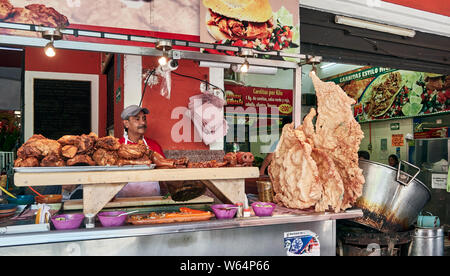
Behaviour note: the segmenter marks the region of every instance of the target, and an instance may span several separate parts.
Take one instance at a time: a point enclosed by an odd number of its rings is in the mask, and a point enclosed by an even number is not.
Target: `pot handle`
[[[420,169],[420,168],[410,163],[403,160],[400,160],[398,167],[396,181],[405,186],[407,186],[417,177],[421,170]],[[417,171],[411,179],[407,182],[406,182],[402,180],[401,179],[400,175],[402,163],[404,163],[416,169],[417,169]]]

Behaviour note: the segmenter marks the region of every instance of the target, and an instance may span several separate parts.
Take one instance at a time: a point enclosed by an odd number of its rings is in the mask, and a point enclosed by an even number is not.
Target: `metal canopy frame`
[[[299,59],[299,63],[276,59],[247,58],[249,64],[257,66],[274,67],[285,69],[293,69],[294,73],[293,94],[293,120],[295,127],[299,126],[301,122],[301,65],[309,62],[316,63],[322,57],[313,57],[301,54],[295,54],[285,53],[278,51],[265,52],[253,50],[254,54],[260,54],[278,57],[287,57]],[[239,53],[243,47],[239,47],[171,39],[164,39],[153,37],[83,30],[66,28],[60,30],[63,34],[78,37],[92,37],[134,42],[142,42],[155,44],[160,40],[170,40],[174,46],[210,49],[229,51]],[[134,46],[74,41],[64,40],[54,41],[54,48],[60,49],[103,52],[147,56],[161,56],[161,51],[149,46]],[[180,50],[176,49],[171,51],[173,57],[179,59],[187,59],[199,61],[211,61],[234,64],[242,64],[246,58],[236,56],[220,55],[204,53],[197,51]],[[20,46],[43,47],[48,43],[48,40],[37,37],[29,37],[5,35],[0,35],[0,44]],[[8,23],[0,22],[0,28],[34,32],[39,33],[55,30],[57,29],[28,24]]]

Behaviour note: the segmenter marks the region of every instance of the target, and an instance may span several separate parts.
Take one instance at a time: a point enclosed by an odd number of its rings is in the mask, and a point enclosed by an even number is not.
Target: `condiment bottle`
[[[250,217],[251,215],[251,210],[248,203],[248,199],[246,196],[245,199],[243,210],[243,217]]]
[[[249,208],[245,208],[243,211],[243,217],[250,217],[251,215],[251,209]]]
[[[240,218],[243,217],[243,203],[239,202],[240,203],[236,203],[237,208],[238,207],[236,215],[236,217]]]

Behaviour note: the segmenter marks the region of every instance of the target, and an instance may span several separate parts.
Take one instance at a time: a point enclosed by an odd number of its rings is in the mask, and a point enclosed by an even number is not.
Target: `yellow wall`
[[[371,156],[371,160],[374,161],[387,164],[388,162],[388,156],[392,154],[396,154],[396,147],[392,147],[392,134],[402,134],[405,138],[407,134],[413,134],[413,119],[402,119],[400,120],[392,120],[377,122],[371,122],[371,138],[372,150],[370,151],[368,150],[368,146],[370,141],[369,128],[369,123],[365,123],[361,124],[361,126],[365,136],[360,145],[360,150],[364,150],[368,151]],[[404,145],[400,147],[400,160],[408,160],[407,151],[407,141],[404,139]],[[387,151],[381,151],[381,139],[387,139]],[[400,123],[400,130],[391,130],[389,126],[393,123]]]

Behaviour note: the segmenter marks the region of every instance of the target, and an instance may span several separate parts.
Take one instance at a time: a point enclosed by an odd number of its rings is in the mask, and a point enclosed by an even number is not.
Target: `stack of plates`
[[[2,204],[4,205],[0,205],[0,218],[7,217],[14,215],[17,209],[17,205],[13,204]]]

